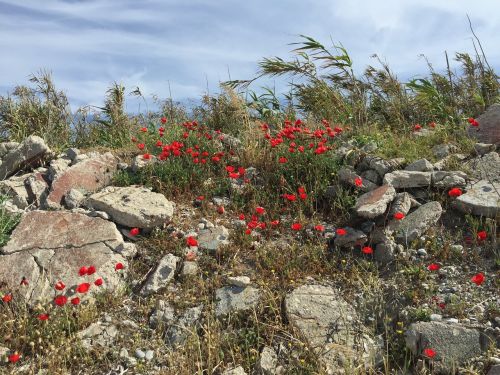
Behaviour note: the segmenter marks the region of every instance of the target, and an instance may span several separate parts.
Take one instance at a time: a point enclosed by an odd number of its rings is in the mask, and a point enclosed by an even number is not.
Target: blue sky
[[[351,54],[357,71],[362,71],[366,65],[376,63],[370,56],[376,53],[391,66],[398,76],[405,79],[426,72],[426,61],[419,55],[424,54],[438,70],[443,67],[445,49],[452,56],[455,51],[473,51],[466,13],[471,17],[475,31],[480,38],[491,65],[500,68],[500,53],[498,36],[500,32],[500,1],[496,0],[301,0],[96,0],[0,0],[0,94],[5,94],[16,85],[27,83],[29,75],[43,69],[51,70],[57,87],[66,92],[73,107],[86,104],[101,105],[107,87],[114,81],[122,82],[131,92],[137,85],[148,98],[155,94],[163,98],[169,96],[169,84],[174,101],[200,97],[208,89],[212,92],[217,91],[219,82],[227,80],[229,71],[232,79],[246,79],[254,76],[259,58],[277,55],[285,58],[291,48],[288,44],[298,40],[298,34],[310,35],[329,47],[331,40],[342,43]],[[137,104],[130,100],[128,111],[134,111]]]

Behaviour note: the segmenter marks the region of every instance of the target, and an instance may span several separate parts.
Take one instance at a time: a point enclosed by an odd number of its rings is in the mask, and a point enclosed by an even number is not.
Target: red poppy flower
[[[158,147],[162,147],[162,145],[163,145],[161,140],[159,140],[156,142],[156,146]]]
[[[43,314],[40,314],[36,317],[41,321],[45,321],[49,319],[49,315],[45,313],[41,313]]]
[[[278,226],[280,222],[277,218],[276,220],[271,221],[271,223],[269,223],[273,226]]]
[[[143,150],[145,148],[145,144],[141,143],[137,144],[137,146],[139,150]]]
[[[20,360],[21,356],[19,354],[15,353],[8,356],[8,361],[11,363],[15,363]]]
[[[2,297],[2,301],[5,303],[7,303],[11,302],[12,298],[13,298],[12,295],[13,294],[6,294]]]
[[[414,127],[414,131],[418,131],[422,129],[420,128],[422,128],[420,124],[416,124]]]
[[[162,117],[161,119],[161,123],[165,124],[167,122],[167,118],[166,117]]]
[[[265,209],[263,207],[258,206],[255,210],[258,215],[263,215],[265,213]]]
[[[448,195],[451,197],[458,197],[463,194],[462,190],[459,188],[455,188],[457,187],[453,188],[448,191]]]
[[[291,225],[291,229],[295,231],[298,231],[302,229],[302,224],[300,223],[294,223]]]
[[[302,151],[303,153],[305,149],[304,146],[302,146],[302,145],[298,147],[298,151],[302,153]]]
[[[336,230],[336,234],[340,236],[346,235],[347,233],[347,231],[345,229],[341,228],[340,228]]]
[[[354,181],[354,182],[357,187],[361,187],[363,184],[363,182],[361,178],[360,177],[356,177]]]
[[[299,194],[303,194],[307,192],[306,191],[304,187],[302,186],[300,187],[298,187],[297,191]]]
[[[250,235],[252,232],[252,230],[250,229],[246,229],[245,232],[246,235]]]
[[[89,268],[88,266],[87,275],[91,275],[95,273],[96,271],[96,267],[94,266],[90,266]]]
[[[242,167],[239,167],[238,170],[238,172],[242,178],[245,175],[246,171],[246,169]]]
[[[76,306],[77,305],[81,304],[80,303],[80,298],[76,297],[75,297],[71,299],[71,304]]]
[[[149,160],[151,159],[151,154],[147,153],[145,153],[142,157],[144,158],[142,159]]]
[[[485,278],[484,274],[483,273],[479,273],[475,275],[474,275],[471,279],[472,282],[479,286],[480,285],[484,282]]]
[[[54,303],[59,306],[64,306],[67,302],[67,298],[68,297],[61,295],[54,297]]]
[[[195,237],[190,236],[188,237],[187,237],[186,241],[187,245],[191,247],[198,246],[198,242]]]
[[[140,231],[139,228],[132,228],[131,230],[130,228],[129,234],[130,236],[134,236],[138,235]]]
[[[233,172],[235,171],[235,167],[229,165],[225,167],[226,171],[229,173]]]
[[[301,193],[299,196],[301,200],[306,200],[308,196],[306,193]]]
[[[76,289],[77,292],[80,293],[87,293],[90,288],[90,284],[88,283],[83,283],[79,285],[78,285]]]
[[[149,130],[145,127],[141,127],[140,130],[142,132],[146,132]]]
[[[79,275],[82,276],[86,275],[88,271],[88,268],[86,266],[82,266],[79,270]]]
[[[225,211],[224,206],[218,206],[217,211],[219,214],[223,214]]]
[[[398,220],[402,220],[405,216],[402,212],[397,212],[393,215],[394,219]]]
[[[61,291],[59,290],[63,290],[65,288],[65,284],[61,281],[58,281],[55,285],[55,289]]]
[[[103,283],[103,279],[101,278],[99,278],[95,280],[94,283],[96,286],[101,286]]]
[[[289,201],[295,201],[296,199],[296,195],[292,194],[283,194],[283,197]]]
[[[441,267],[440,265],[435,263],[431,263],[431,264],[427,266],[427,269],[430,271],[436,271],[440,269]]]
[[[314,228],[315,230],[319,232],[323,232],[325,229],[326,228],[322,225],[316,225]]]
[[[279,163],[282,164],[286,163],[288,161],[287,158],[282,156],[282,157],[279,158]]]
[[[487,237],[487,232],[485,231],[481,231],[477,232],[477,239],[480,241],[484,241]]]
[[[240,214],[238,218],[240,219],[238,220],[245,220],[245,215],[244,214]]]
[[[427,357],[432,359],[433,358],[436,356],[436,351],[430,348],[426,348],[425,350],[424,348],[423,354]]]
[[[229,178],[234,179],[238,179],[240,176],[240,174],[236,172],[230,172],[229,174]]]
[[[115,270],[117,270],[115,271],[122,270],[124,269],[124,265],[123,264],[119,262],[119,264],[118,262],[115,266]]]
[[[479,125],[478,121],[473,118],[468,118],[468,122],[469,122],[471,126],[478,127]]]
[[[361,251],[365,254],[373,254],[373,248],[368,246],[366,246],[361,249]]]
[[[205,200],[205,196],[201,195],[197,197],[196,200],[201,201]]]

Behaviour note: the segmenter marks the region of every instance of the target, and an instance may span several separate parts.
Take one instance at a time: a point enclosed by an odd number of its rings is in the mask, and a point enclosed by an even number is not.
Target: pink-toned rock
[[[115,264],[122,263],[127,270],[127,261],[120,253],[124,248],[123,238],[113,223],[103,219],[65,211],[32,211],[25,214],[12,234],[11,239],[0,251],[0,278],[1,292],[11,292],[17,298],[21,298],[32,304],[51,301],[57,294],[64,294],[69,298],[77,294],[75,290],[80,283],[88,282],[91,286],[89,293],[77,295],[82,299],[91,298],[94,292],[102,291],[103,289],[114,290],[125,285],[122,276],[123,271],[115,272]],[[93,275],[80,276],[79,271],[82,266],[93,266],[97,269]],[[54,286],[57,281],[62,281],[67,287],[61,292],[55,291]],[[93,284],[97,278],[103,278],[103,284],[99,287]],[[28,285],[20,284],[24,276]]]
[[[64,196],[72,189],[76,189],[91,193],[98,191],[111,183],[113,175],[116,171],[117,167],[117,160],[110,152],[84,160],[72,166],[58,175],[52,183],[51,189],[46,201],[47,207],[54,208],[58,208],[62,205]]]
[[[378,216],[383,214],[386,210],[389,203],[393,200],[396,195],[396,192],[393,186],[387,185],[382,186],[364,194],[358,198],[355,207],[356,213],[362,217],[369,218],[374,218]]]

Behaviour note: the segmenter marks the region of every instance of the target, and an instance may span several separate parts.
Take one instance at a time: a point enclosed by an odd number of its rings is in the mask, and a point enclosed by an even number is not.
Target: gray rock
[[[396,194],[394,187],[388,185],[384,185],[380,187],[362,195],[358,198],[354,208],[357,214],[362,217],[367,218],[374,218],[383,214],[386,210],[388,205],[394,198]]]
[[[145,360],[148,361],[149,361],[153,360],[154,356],[154,351],[152,350],[147,350],[145,353]]]
[[[423,350],[427,348],[431,348],[437,352],[434,361],[439,361],[444,366],[450,369],[480,355],[486,348],[483,343],[481,332],[475,329],[471,329],[455,324],[449,324],[441,322],[418,322],[410,325],[409,329],[405,333],[406,346],[415,355],[422,355]]]
[[[68,209],[73,209],[81,206],[81,205],[85,198],[85,196],[82,192],[77,189],[71,189],[64,197],[65,204]]]
[[[420,159],[416,161],[415,161],[407,166],[406,166],[405,170],[410,171],[414,171],[425,172],[432,171],[434,168],[432,164],[426,159]]]
[[[399,158],[388,160],[383,159],[375,156],[367,155],[364,160],[361,167],[367,169],[372,169],[376,171],[382,179],[385,175],[385,174],[393,171],[399,168],[403,165],[405,161],[403,158]]]
[[[2,158],[10,151],[16,149],[19,145],[19,143],[17,142],[2,142],[4,143],[0,143],[0,158]]]
[[[337,234],[334,241],[334,245],[338,247],[342,247],[346,248],[363,245],[367,241],[367,237],[365,233],[359,230],[349,227],[344,227],[347,233],[344,235],[339,235]]]
[[[139,359],[144,359],[146,356],[145,352],[140,349],[136,349],[135,352],[135,357]]]
[[[478,128],[470,126],[468,128],[468,135],[473,138],[477,139],[479,142],[500,145],[500,104],[492,104],[486,111],[477,118],[479,124]]]
[[[108,187],[97,193],[90,196],[87,202],[87,206],[96,210],[107,212],[115,222],[128,227],[136,227],[146,229],[150,229],[161,226],[170,221],[173,215],[174,209],[174,204],[166,199],[164,195],[152,192],[144,187],[130,186],[126,187]]]
[[[338,175],[339,180],[343,183],[351,187],[356,188],[364,192],[367,192],[376,189],[378,186],[370,181],[368,180],[362,180],[362,184],[359,188],[355,183],[356,178],[361,178],[352,168],[344,167],[339,170]]]
[[[34,205],[39,208],[47,198],[50,186],[47,182],[48,177],[47,173],[49,172],[43,168],[39,168],[38,170],[30,174],[25,181],[26,190],[27,190],[29,198],[29,203]]]
[[[375,170],[369,169],[368,170],[361,172],[360,177],[361,175],[362,179],[365,179],[377,185],[383,184],[382,183],[382,178]]]
[[[470,213],[477,216],[482,216],[494,218],[500,213],[500,183],[491,183],[485,180],[481,180],[475,184],[463,194],[455,199],[452,204],[454,208],[465,213]]]
[[[72,160],[65,156],[63,156],[56,159],[51,160],[50,163],[48,170],[48,177],[50,181],[54,181],[59,176],[70,167]]]
[[[155,164],[157,162],[157,158],[153,155],[151,155],[150,159],[144,159],[143,155],[137,155],[133,160],[131,164],[131,171],[136,172],[141,169],[149,165]]]
[[[28,207],[30,198],[28,191],[25,184],[25,181],[29,175],[30,174],[18,176],[11,176],[8,180],[0,181],[0,192],[7,197],[11,198],[12,203],[16,205],[19,209],[24,209]]]
[[[374,259],[381,264],[385,264],[389,263],[395,259],[396,244],[390,237],[385,237],[382,241],[376,244],[374,254]]]
[[[243,367],[239,366],[238,367],[230,369],[225,370],[222,374],[223,375],[246,375],[248,374],[244,371]]]
[[[38,163],[46,154],[50,152],[49,148],[45,143],[43,139],[37,136],[29,136],[15,148],[10,150],[3,156],[1,165],[0,166],[0,180],[4,180],[26,166],[32,166]]]
[[[87,348],[98,346],[103,348],[107,348],[112,346],[115,340],[118,333],[117,327],[113,324],[99,321],[90,325],[89,327],[77,333],[77,337],[81,340],[82,345]]]
[[[195,261],[186,261],[183,263],[182,274],[184,276],[193,276],[199,273],[199,267],[197,262]]]
[[[496,150],[496,145],[494,144],[476,143],[474,146],[474,148],[476,152],[479,156],[482,156],[488,153],[492,152]]]
[[[452,161],[456,161],[461,162],[468,158],[468,155],[462,154],[450,154],[444,158],[434,163],[434,170],[438,170],[437,171],[446,169],[446,166]]]
[[[491,182],[500,182],[500,155],[496,152],[491,152],[483,156],[475,158],[467,162],[466,165],[471,171],[473,177],[477,179],[482,179],[487,180]]]
[[[490,370],[488,371],[487,375],[500,375],[500,364],[496,364],[496,365],[491,366]]]
[[[391,205],[388,215],[391,218],[395,213],[400,212],[405,215],[409,212],[411,208],[420,206],[420,203],[413,198],[410,194],[406,192],[402,192],[397,194],[394,200]]]
[[[146,296],[157,292],[164,287],[172,280],[174,276],[178,266],[181,259],[173,254],[166,254],[160,261],[158,265],[154,271],[150,273],[140,291],[140,295]]]
[[[400,170],[395,172],[387,173],[384,177],[383,184],[391,185],[397,189],[428,187],[431,183],[431,172],[404,171]]]
[[[442,208],[439,202],[430,202],[423,205],[408,215],[403,219],[398,221],[394,220],[390,222],[387,228],[390,231],[395,232],[395,238],[397,242],[405,244],[413,241],[427,232],[428,229],[437,223],[441,216],[442,212]]]
[[[213,252],[218,250],[220,246],[229,244],[229,232],[227,228],[221,225],[213,228],[208,228],[200,231],[197,239],[198,241],[198,246],[200,249]]]
[[[436,171],[432,173],[432,185],[438,188],[447,189],[455,187],[462,187],[466,186],[467,180],[467,174],[463,172],[459,171]]]
[[[442,159],[446,157],[452,153],[458,151],[458,149],[455,145],[451,144],[439,144],[441,145],[437,145],[432,148],[432,151],[434,155],[437,159]]]
[[[291,325],[300,332],[320,358],[324,364],[328,373],[332,373],[339,368],[343,368],[347,363],[354,366],[360,362],[367,364],[372,363],[381,351],[367,333],[366,328],[360,324],[354,307],[348,303],[332,288],[320,285],[304,285],[296,289],[285,297],[285,309],[286,315]],[[356,335],[351,334],[356,331]]]
[[[171,324],[166,331],[165,336],[165,341],[167,345],[173,347],[184,344],[188,337],[195,332],[198,327],[198,323],[201,317],[203,309],[203,305],[198,306],[186,309],[183,315],[181,316],[173,322]]]
[[[72,161],[73,161],[78,157],[76,156],[80,155],[80,150],[76,148],[69,148],[66,152],[66,156]]]
[[[89,299],[95,294],[105,289],[111,291],[124,287],[123,275],[126,271],[127,261],[117,251],[123,244],[123,240],[114,223],[82,214],[63,211],[32,211],[23,215],[19,224],[13,231],[9,241],[0,251],[0,270],[0,283],[5,283],[7,289],[16,293],[31,305],[52,300],[58,292],[52,287],[61,279],[66,285],[65,294],[71,296],[74,292],[75,287],[81,283],[83,279],[78,275],[79,267],[93,265],[98,269],[92,277],[104,279],[103,285],[99,287],[92,286],[87,294],[79,296],[82,300]],[[122,263],[126,268],[119,272],[115,271],[116,263]],[[24,286],[19,285],[24,276],[30,284]]]
[[[10,349],[6,347],[0,346],[0,364],[5,358],[3,357],[7,357],[10,351]],[[0,145],[0,146],[4,144],[0,144]]]
[[[231,285],[238,287],[244,287],[242,288],[249,286],[251,282],[249,277],[245,276],[239,276],[233,277],[235,276],[231,277],[228,277],[228,283]]]
[[[157,300],[155,309],[151,315],[149,319],[149,324],[151,328],[155,329],[162,324],[166,326],[174,323],[175,319],[175,311],[173,307],[166,301],[162,300]]]
[[[270,347],[265,346],[261,352],[258,360],[256,364],[256,370],[257,374],[262,375],[276,375],[276,368],[278,364],[278,358],[276,353],[274,349]]]
[[[233,313],[250,310],[256,307],[260,298],[260,291],[256,288],[249,286],[244,288],[233,286],[226,286],[216,290],[216,308],[215,313],[218,318]]]

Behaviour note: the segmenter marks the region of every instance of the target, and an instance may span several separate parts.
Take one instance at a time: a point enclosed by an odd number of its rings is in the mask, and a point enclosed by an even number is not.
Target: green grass
[[[7,212],[5,208],[1,205],[8,199],[4,196],[0,196],[0,246],[4,246],[8,241],[11,233],[18,223],[20,219],[20,215],[13,215]]]

